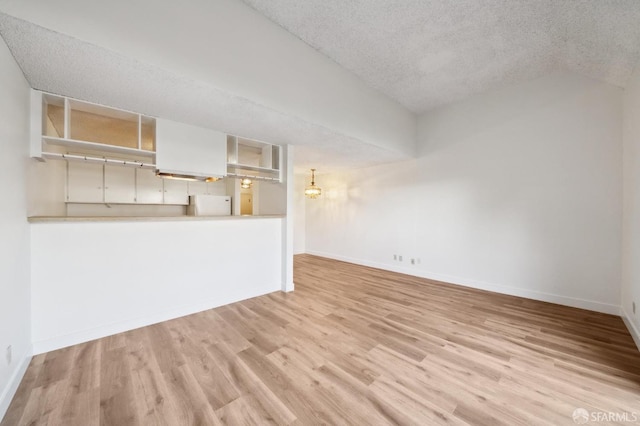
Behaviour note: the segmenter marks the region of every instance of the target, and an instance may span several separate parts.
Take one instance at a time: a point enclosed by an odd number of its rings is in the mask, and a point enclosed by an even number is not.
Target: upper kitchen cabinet
[[[135,165],[153,166],[153,164],[144,164],[155,157],[155,119],[135,113],[129,112],[33,90],[31,96],[31,156],[42,159],[49,158],[59,158],[74,159],[74,156],[95,156],[102,157],[115,154],[112,164],[126,165],[126,160]]]
[[[156,119],[156,168],[163,175],[170,177],[181,177],[196,178],[206,181],[224,177],[226,173],[226,142],[227,136],[223,133],[209,129],[185,124],[163,119]]]
[[[242,178],[256,178],[260,180],[275,181],[281,182],[282,178],[280,164],[280,146],[230,135],[227,138],[227,175]]]

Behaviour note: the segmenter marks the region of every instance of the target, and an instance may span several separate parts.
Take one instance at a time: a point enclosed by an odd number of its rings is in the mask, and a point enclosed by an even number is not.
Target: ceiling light
[[[246,189],[251,188],[252,183],[251,179],[245,178],[241,180],[241,188]]]
[[[311,169],[311,174],[312,174],[310,186],[307,186],[305,190],[305,195],[309,198],[315,199],[321,195],[321,188],[315,185],[315,170],[317,169]]]

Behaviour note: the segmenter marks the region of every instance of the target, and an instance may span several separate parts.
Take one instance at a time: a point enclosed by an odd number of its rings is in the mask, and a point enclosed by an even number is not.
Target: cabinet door
[[[81,162],[68,162],[67,167],[67,202],[90,203],[103,203],[104,199],[103,188],[103,165]]]
[[[168,179],[162,179],[164,187],[164,204],[169,204],[188,205],[188,185],[187,181],[182,180]]]
[[[136,202],[140,204],[162,204],[164,199],[163,194],[163,179],[156,176],[154,170],[142,169],[135,169],[136,173]]]
[[[135,169],[131,168],[104,165],[104,180],[105,184],[104,193],[104,199],[105,203],[134,203],[136,195],[135,190]]]

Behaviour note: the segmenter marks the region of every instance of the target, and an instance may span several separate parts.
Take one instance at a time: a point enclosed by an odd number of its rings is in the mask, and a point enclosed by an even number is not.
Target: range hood
[[[156,173],[159,177],[178,179],[204,181],[212,181],[220,179],[226,175],[226,134],[210,129],[185,124],[163,119],[156,119]]]
[[[217,181],[221,179],[221,177],[206,177],[184,174],[179,174],[156,170],[156,176],[163,178],[180,180],[193,181],[209,182],[213,182]]]

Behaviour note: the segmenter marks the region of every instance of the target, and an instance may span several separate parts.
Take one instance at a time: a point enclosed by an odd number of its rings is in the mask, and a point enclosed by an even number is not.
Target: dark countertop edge
[[[155,222],[178,221],[199,221],[222,220],[245,220],[258,219],[281,218],[285,218],[287,215],[267,215],[245,216],[236,216],[233,215],[229,216],[147,216],[143,217],[137,216],[111,216],[91,217],[87,216],[77,217],[53,216],[33,216],[27,218],[29,223],[44,223],[67,222]]]

